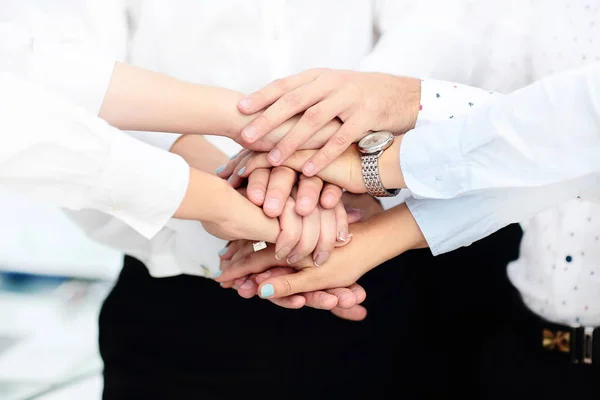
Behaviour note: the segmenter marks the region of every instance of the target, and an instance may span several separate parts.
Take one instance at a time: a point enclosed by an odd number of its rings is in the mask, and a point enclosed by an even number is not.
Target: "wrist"
[[[397,134],[403,134],[415,127],[418,117],[421,99],[421,80],[416,78],[406,77],[402,77],[391,75],[390,81],[388,87],[392,87],[390,101],[385,103],[386,110],[382,114],[387,116],[388,120],[389,130]]]
[[[228,183],[220,178],[190,167],[189,182],[187,190],[183,199],[178,208],[173,216],[175,218],[190,220],[195,220],[203,222],[219,223],[222,217],[220,211],[221,205],[213,199],[225,199],[230,193],[231,188]]]

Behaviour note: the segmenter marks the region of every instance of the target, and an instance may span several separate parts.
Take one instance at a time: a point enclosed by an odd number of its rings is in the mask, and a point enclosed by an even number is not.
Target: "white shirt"
[[[231,88],[247,93],[257,89],[274,79],[292,74],[313,67],[323,67],[374,70],[393,69],[402,74],[400,66],[388,64],[396,56],[396,42],[388,39],[393,29],[411,8],[410,2],[353,0],[349,1],[259,1],[251,2],[240,0],[216,1],[114,1],[86,0],[75,11],[93,26],[92,36],[113,52],[115,58],[188,81]],[[185,274],[211,276],[219,268],[218,252],[226,243],[204,232],[199,222],[172,220],[152,240],[148,240],[117,219],[95,212],[70,213],[90,236],[100,242],[122,250],[144,262],[153,276],[160,277]],[[149,133],[135,133],[135,137],[165,149],[169,148],[175,137]],[[239,150],[239,146],[227,138],[207,137],[229,155]],[[377,32],[383,35],[376,47]],[[132,25],[125,25],[128,18]]]
[[[599,204],[584,202],[586,198],[596,200],[600,192],[598,184],[600,137],[600,49],[594,42],[600,35],[600,28],[596,23],[600,8],[600,2],[522,2],[518,12],[524,23],[508,32],[520,43],[527,43],[510,54],[505,52],[503,61],[475,68],[468,73],[472,76],[490,76],[497,81],[489,89],[503,89],[527,78],[534,80],[565,70],[596,62],[589,67],[553,77],[506,97],[471,88],[437,82],[424,83],[422,122],[454,118],[460,121],[420,127],[410,134],[409,146],[403,149],[403,166],[414,155],[424,163],[427,157],[429,166],[416,172],[416,183],[410,175],[421,166],[408,166],[408,186],[422,195],[448,200],[407,200],[435,253],[447,251],[478,239],[511,222],[519,221],[554,204],[566,203],[537,215],[526,226],[519,259],[508,266],[509,276],[530,309],[546,319],[562,324],[600,326],[600,281],[597,275],[600,256],[600,227]],[[485,32],[472,28],[468,37],[490,36],[489,24],[503,20],[508,11],[495,9],[464,15],[489,28]],[[506,26],[494,25],[492,36],[501,38]],[[473,112],[464,117],[464,103],[472,103]],[[575,199],[584,189],[592,196]],[[512,64],[522,66],[516,74],[512,73]],[[426,155],[419,143],[428,145]],[[434,136],[443,142],[435,143]],[[429,135],[432,129],[439,132]],[[475,78],[470,83],[479,84]]]
[[[114,59],[103,57],[96,51],[89,52],[90,45],[68,40],[78,36],[65,30],[70,20],[54,14],[51,18],[42,18],[28,7],[3,3],[0,9],[0,121],[4,137],[0,149],[0,183],[11,190],[41,199],[55,205],[75,210],[96,209],[118,218],[145,237],[152,237],[175,212],[187,189],[189,167],[179,156],[163,152],[133,139],[96,117],[111,76]]]

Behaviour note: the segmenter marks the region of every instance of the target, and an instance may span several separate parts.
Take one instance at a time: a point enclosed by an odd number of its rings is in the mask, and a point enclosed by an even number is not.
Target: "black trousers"
[[[543,350],[539,345],[541,338],[540,331],[531,326],[531,321],[537,319],[523,304],[518,293],[514,289],[514,300],[508,303],[506,312],[499,327],[485,336],[485,340],[478,342],[478,348],[473,358],[472,373],[475,382],[471,398],[484,399],[533,399],[556,400],[583,398],[595,399],[600,397],[600,360],[596,359],[591,365],[569,363],[565,356]]]
[[[311,399],[338,398],[353,399],[400,398],[407,399],[444,397],[454,389],[449,373],[456,367],[468,369],[467,357],[455,363],[445,340],[470,342],[452,329],[473,316],[473,299],[477,299],[475,311],[484,311],[479,322],[492,325],[510,290],[505,277],[507,261],[516,258],[521,232],[517,226],[510,226],[467,248],[434,258],[427,250],[409,252],[386,263],[367,274],[361,281],[367,291],[368,318],[361,322],[352,322],[339,319],[326,311],[309,309],[285,310],[258,298],[247,300],[207,279],[189,276],[153,279],[140,261],[127,257],[117,284],[106,300],[100,316],[100,349],[105,365],[104,399],[238,399],[242,398]]]

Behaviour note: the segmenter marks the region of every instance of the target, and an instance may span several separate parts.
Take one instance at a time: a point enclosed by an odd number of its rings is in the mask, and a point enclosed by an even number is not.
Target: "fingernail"
[[[327,261],[329,257],[329,252],[323,251],[319,252],[318,252],[314,258],[314,263],[317,267],[321,267]]]
[[[260,294],[262,298],[268,298],[274,295],[274,288],[272,284],[267,284],[261,287]]]
[[[228,249],[228,247],[226,247],[218,251],[219,256],[222,256],[227,253]]]
[[[243,99],[239,102],[239,105],[243,108],[248,109],[252,106],[252,102],[250,98],[248,97],[247,97]]]
[[[240,289],[246,290],[252,288],[253,282],[249,280],[247,280],[244,284],[240,286]]]
[[[256,137],[257,133],[256,128],[255,128],[252,126],[246,126],[242,131],[242,136],[247,139],[250,140]]]
[[[229,177],[227,181],[230,183],[232,183],[234,176],[233,175]]]
[[[237,157],[239,153],[237,153],[233,155],[228,159],[230,160],[234,160],[236,157],[237,159]]]
[[[342,242],[344,242],[348,240],[348,229],[347,227],[343,227],[338,234],[338,240]]]
[[[222,273],[222,271],[218,271],[213,275],[213,279],[215,279],[219,277]]]
[[[219,174],[225,170],[226,166],[224,165],[216,169],[216,173]]]
[[[238,176],[242,176],[242,174],[243,174],[245,170],[245,166],[241,168],[238,172]]]
[[[315,165],[311,162],[310,161],[306,163],[303,168],[303,173],[308,176],[312,176],[314,173],[314,172],[316,169]]]
[[[265,208],[272,210],[276,210],[279,208],[280,202],[278,199],[268,199],[265,204]]]
[[[292,265],[300,261],[302,258],[301,256],[296,254],[288,258],[287,261],[288,264]]]
[[[312,202],[310,198],[308,197],[302,197],[297,200],[297,202],[298,206],[302,208],[308,209],[312,204]]]
[[[281,157],[281,152],[277,149],[273,149],[269,154],[268,159],[269,157],[269,161],[273,163],[277,163],[280,161]]]
[[[289,253],[291,250],[289,247],[285,247],[281,249],[275,254],[275,257],[277,260],[281,260],[285,258]]]
[[[219,283],[221,287],[223,287],[225,283],[224,282],[220,282],[222,283]]]

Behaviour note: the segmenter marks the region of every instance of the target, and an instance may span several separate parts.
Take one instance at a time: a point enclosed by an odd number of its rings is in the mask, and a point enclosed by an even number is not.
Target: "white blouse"
[[[162,151],[132,138],[96,117],[102,103],[114,67],[114,58],[105,56],[94,44],[83,40],[77,29],[82,23],[73,23],[68,13],[42,13],[22,2],[4,2],[0,7],[0,116],[2,140],[0,148],[0,183],[11,190],[43,200],[52,204],[74,210],[95,209],[116,217],[146,237],[152,237],[161,229],[177,209],[185,194],[188,182],[189,168],[181,157]]]

